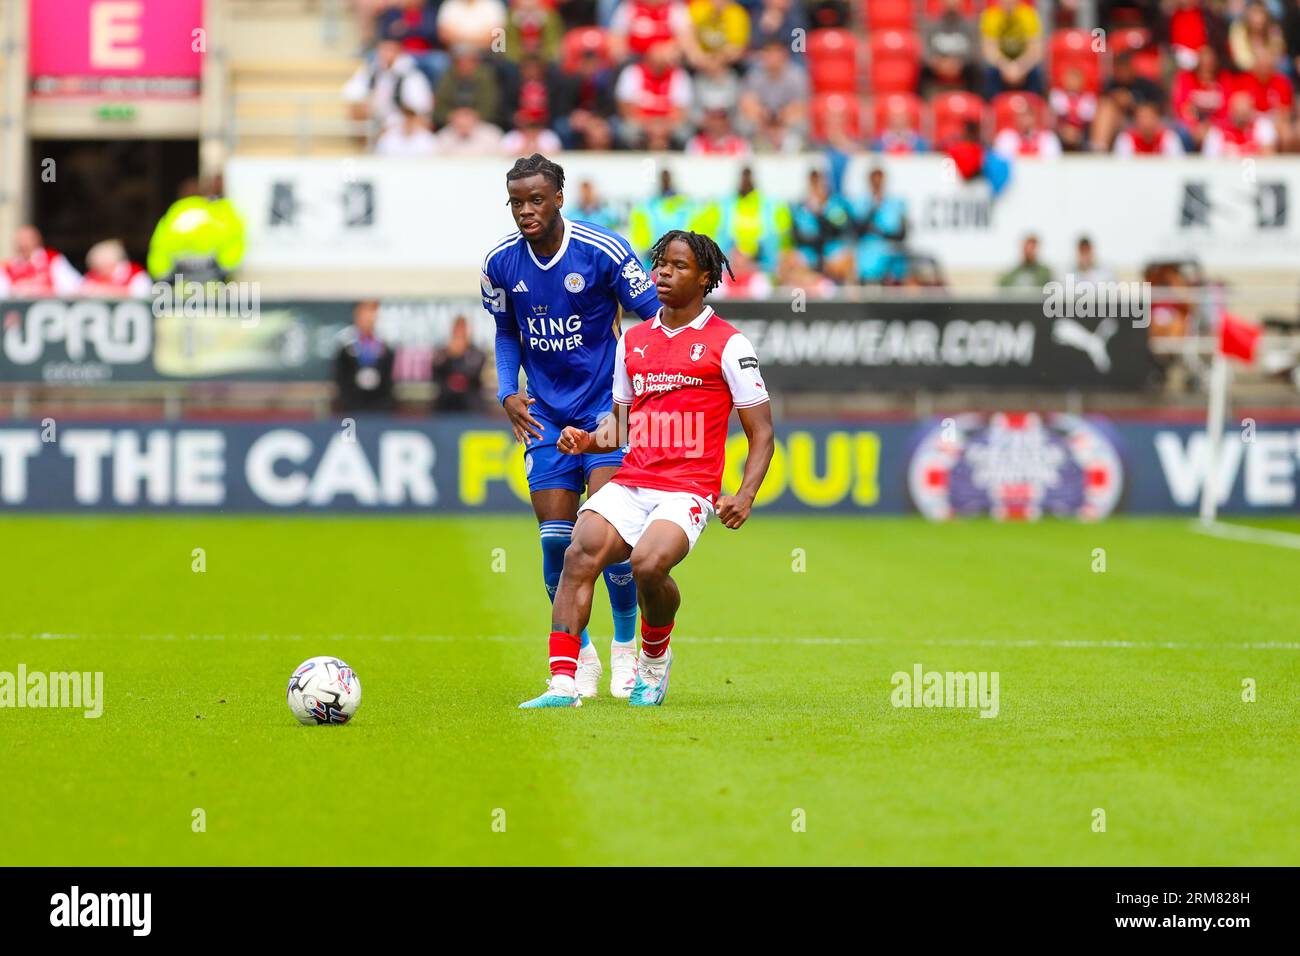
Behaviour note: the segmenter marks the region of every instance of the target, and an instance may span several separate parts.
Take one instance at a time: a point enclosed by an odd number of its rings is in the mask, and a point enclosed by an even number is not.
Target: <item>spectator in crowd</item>
[[[603,65],[597,50],[583,49],[574,72],[554,77],[554,128],[567,149],[595,149],[594,140],[604,143],[609,143],[610,125],[616,111],[614,92],[614,73]]]
[[[452,111],[445,126],[435,134],[438,154],[446,156],[482,156],[500,153],[503,134],[500,128],[481,119],[477,111],[470,107],[461,107]]]
[[[798,252],[810,268],[842,282],[850,281],[853,264],[851,239],[855,236],[852,209],[841,197],[832,194],[827,178],[818,168],[809,172],[807,194],[792,210],[792,239]]]
[[[904,250],[908,227],[906,202],[900,197],[888,194],[885,189],[885,174],[881,168],[875,167],[868,172],[868,192],[855,209],[854,228],[857,238],[857,269],[859,282],[863,284],[897,284],[906,276],[906,256]]]
[[[65,297],[77,295],[82,285],[82,276],[63,254],[46,247],[41,233],[34,225],[21,225],[15,233],[16,256],[0,262],[0,298],[18,298]]]
[[[178,200],[170,206],[155,228],[149,244],[147,267],[154,279],[172,281],[182,273],[187,281],[205,282],[226,280],[242,261],[245,250],[245,234],[243,221],[231,203],[223,197],[223,181],[219,174],[207,181],[205,190],[197,178],[187,178],[180,186]]]
[[[792,61],[788,42],[772,38],[765,42],[759,53],[758,62],[751,64],[746,73],[740,100],[741,132],[750,137],[759,151],[784,152],[800,148],[807,129],[807,107],[810,91],[807,74]]]
[[[558,69],[540,57],[528,56],[520,61],[518,82],[513,86],[513,98],[508,111],[514,126],[547,126],[555,114],[552,103],[560,84]]]
[[[153,282],[144,266],[130,260],[122,242],[116,239],[108,239],[94,244],[88,252],[86,259],[88,269],[81,283],[80,295],[105,298],[129,298],[138,299],[149,298],[152,294]]]
[[[830,28],[842,28],[848,26],[850,15],[850,6],[847,0],[804,0],[811,27],[815,29]]]
[[[1228,71],[1220,69],[1218,57],[1213,48],[1207,45],[1200,52],[1195,70],[1181,70],[1174,79],[1172,98],[1175,119],[1182,125],[1194,148],[1200,149],[1208,129],[1226,119],[1228,98],[1232,88],[1232,77]]]
[[[698,231],[708,233],[713,232],[697,219],[699,211],[693,200],[677,191],[671,171],[665,168],[660,171],[658,194],[648,200],[634,205],[630,213],[628,228],[628,241],[638,253],[644,256],[659,237],[671,230]]]
[[[1260,115],[1269,117],[1277,132],[1279,149],[1285,150],[1291,148],[1293,137],[1292,113],[1294,102],[1294,94],[1291,81],[1276,71],[1272,61],[1260,58],[1249,72],[1238,74],[1234,81],[1233,92],[1244,92],[1249,93],[1256,109]]]
[[[485,353],[472,343],[469,332],[469,324],[465,316],[457,316],[453,323],[449,340],[446,346],[435,350],[432,357],[431,378],[437,389],[433,407],[436,412],[477,412],[483,410],[483,377],[486,360]]]
[[[978,62],[980,54],[979,32],[973,20],[965,15],[963,0],[943,0],[940,17],[925,21],[922,31],[922,66],[920,80],[921,93],[927,98],[937,92],[948,90],[963,90],[974,92],[979,90]]]
[[[1075,277],[1077,281],[1089,282],[1094,284],[1113,281],[1115,277],[1112,271],[1098,264],[1091,238],[1082,235],[1077,241],[1076,254]]]
[[[781,255],[776,275],[776,284],[781,287],[803,289],[810,297],[822,299],[833,297],[837,286],[833,280],[810,267],[804,257],[796,249],[785,249]]]
[[[505,35],[506,19],[506,9],[501,0],[442,0],[437,17],[437,26],[440,39],[448,51],[463,46],[485,53],[490,52],[500,52],[501,42]]]
[[[1061,86],[1053,89],[1049,96],[1049,104],[1056,118],[1056,131],[1064,150],[1068,152],[1077,152],[1086,150],[1088,146],[1088,128],[1096,116],[1097,100],[1095,94],[1085,88],[1085,78],[1081,69],[1071,66],[1064,71]]]
[[[1043,93],[1041,66],[1043,57],[1042,26],[1034,6],[1021,0],[998,0],[984,11],[979,20],[984,60],[987,64],[985,86],[987,99],[1007,90],[1024,90]]]
[[[579,27],[593,26],[597,24],[597,0],[555,0],[554,6],[560,15],[566,32]]]
[[[872,151],[894,155],[925,152],[929,150],[929,142],[913,127],[913,117],[905,102],[892,102],[887,105],[885,117],[885,127],[871,143]]]
[[[748,50],[751,30],[750,17],[744,6],[734,0],[691,0],[688,10],[693,26],[698,57],[690,64],[698,70],[710,65],[729,68],[738,63]]]
[[[997,154],[1008,160],[1019,157],[1035,157],[1045,159],[1057,159],[1062,153],[1061,143],[1054,132],[1043,128],[1040,122],[1038,110],[1033,103],[1018,97],[1013,114],[1013,125],[1000,131],[995,137],[992,147]]]
[[[999,287],[1041,290],[1053,277],[1051,270],[1038,260],[1039,246],[1039,238],[1031,233],[1025,237],[1022,243],[1021,261],[1000,277]]]
[[[774,272],[781,249],[789,246],[791,226],[790,212],[786,205],[758,188],[751,167],[745,165],[741,170],[737,192],[720,206],[719,234],[725,241],[719,244],[724,248],[736,248],[747,257],[755,259],[764,272]]]
[[[688,74],[679,64],[679,55],[676,45],[671,40],[657,42],[649,48],[643,61],[628,64],[620,74],[615,91],[621,115],[620,134],[627,145],[634,148],[661,150],[680,148],[684,141],[684,120],[692,104],[692,82]]]
[[[505,133],[501,140],[500,151],[503,155],[510,157],[530,156],[534,153],[553,154],[562,151],[562,144],[558,136],[538,119],[520,116],[516,120],[515,128]]]
[[[610,52],[616,64],[649,56],[652,47],[664,43],[674,44],[677,49],[686,51],[689,62],[696,62],[701,55],[695,37],[694,25],[687,7],[681,0],[623,0],[618,6],[609,25]]]
[[[1142,102],[1136,106],[1133,123],[1116,137],[1113,152],[1119,156],[1130,157],[1140,155],[1152,155],[1173,156],[1182,155],[1185,151],[1182,141],[1175,131],[1164,123],[1161,109],[1156,103]]]
[[[1115,55],[1112,76],[1098,105],[1097,118],[1093,125],[1091,138],[1093,150],[1097,152],[1109,152],[1117,132],[1131,122],[1137,104],[1144,101],[1163,105],[1164,97],[1162,89],[1154,82],[1136,72],[1131,55],[1127,51]]]
[[[711,108],[705,112],[699,131],[687,142],[687,152],[693,155],[718,155],[736,157],[748,156],[751,150],[748,141],[736,134],[732,126],[730,112],[724,108]]]
[[[355,304],[352,325],[340,333],[339,344],[334,359],[334,371],[338,410],[348,412],[374,412],[390,410],[395,407],[393,366],[395,353],[375,335],[379,304],[374,301],[362,301]]]
[[[1191,304],[1183,291],[1188,285],[1187,279],[1175,263],[1161,262],[1151,264],[1144,272],[1143,279],[1156,290],[1151,303],[1150,325],[1148,335],[1153,338],[1181,338],[1190,332]]]
[[[1230,95],[1227,118],[1207,131],[1202,146],[1202,154],[1209,157],[1239,157],[1259,155],[1270,155],[1276,151],[1278,136],[1276,128],[1269,117],[1259,115],[1252,95],[1246,91],[1237,91]]]
[[[379,13],[376,25],[376,35],[399,41],[403,51],[414,58],[431,83],[435,84],[448,62],[447,54],[441,47],[437,26],[437,14],[438,0],[401,0]]]
[[[413,110],[403,105],[400,109],[400,120],[389,124],[376,142],[375,151],[378,155],[418,157],[433,155],[437,149],[437,140],[423,119]]]
[[[1175,6],[1169,15],[1166,30],[1169,46],[1178,69],[1194,69],[1201,50],[1208,46],[1221,53],[1226,44],[1226,31],[1220,18],[1204,8],[1202,0],[1174,0]]]
[[[433,109],[433,94],[428,80],[411,55],[403,52],[401,44],[396,40],[384,37],[378,44],[374,56],[361,64],[345,86],[343,94],[345,100],[351,105],[353,117],[359,120],[370,120],[382,130],[391,122],[400,121],[400,106],[405,106],[423,118],[429,116]]]
[[[756,12],[751,12],[751,47],[760,48],[770,41],[776,41],[790,48],[796,35],[795,30],[808,30],[808,24],[801,0],[761,0],[761,4]]]
[[[1259,63],[1267,63],[1275,67],[1285,59],[1286,45],[1281,26],[1261,0],[1250,0],[1239,17],[1228,27],[1228,46],[1231,59],[1237,69],[1246,73],[1253,71]]]
[[[600,197],[592,179],[583,179],[579,185],[578,198],[573,211],[573,218],[581,221],[588,222],[613,230],[619,229],[620,218],[614,208]]]
[[[546,62],[556,62],[559,58],[564,29],[560,15],[543,0],[512,0],[507,23],[505,55],[518,63],[527,57],[537,57]]]
[[[696,72],[693,78],[693,107],[692,124],[698,127],[702,124],[706,112],[713,110],[723,110],[731,117],[735,117],[740,97],[740,82],[735,71],[715,59],[710,61],[702,68]]]
[[[733,248],[728,254],[730,274],[724,270],[721,282],[711,295],[720,298],[765,300],[771,293],[773,288],[771,280],[760,268],[753,258],[737,248]]]
[[[497,118],[500,107],[500,89],[496,72],[483,59],[475,47],[460,45],[453,50],[451,67],[443,74],[438,87],[434,117],[437,126],[441,127],[450,122],[452,113],[465,109],[472,110],[479,121],[492,122]]]

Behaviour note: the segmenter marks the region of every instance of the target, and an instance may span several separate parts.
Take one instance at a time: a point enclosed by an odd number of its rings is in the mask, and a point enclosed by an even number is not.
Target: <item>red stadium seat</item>
[[[862,0],[864,11],[864,18],[868,31],[894,29],[911,30],[914,25],[912,0]]]
[[[1040,125],[1047,128],[1051,127],[1049,107],[1045,100],[1036,94],[1028,92],[1010,91],[997,95],[991,103],[995,133],[1015,126],[1015,117],[1026,105],[1035,111]]]
[[[840,92],[816,93],[813,98],[811,115],[813,136],[815,140],[824,141],[832,120],[837,117],[842,121],[845,133],[853,140],[859,140],[861,136],[861,104],[859,98],[853,94]]]
[[[825,29],[809,32],[807,50],[810,78],[815,92],[856,92],[858,72],[858,46],[856,38],[850,31],[838,29]]]
[[[1144,28],[1123,28],[1109,32],[1109,47],[1112,57],[1124,52],[1130,53],[1137,74],[1158,83],[1163,83],[1163,72],[1162,55],[1159,45],[1152,41],[1150,31]]]
[[[569,73],[575,72],[584,53],[593,51],[597,53],[603,66],[612,66],[609,50],[608,36],[605,30],[592,26],[573,29],[565,34],[562,47],[562,70]]]
[[[919,132],[922,128],[923,103],[915,94],[900,92],[875,97],[872,113],[873,122],[872,135],[879,136],[886,129],[886,120],[890,112],[900,107],[907,109],[912,130]]]
[[[983,129],[985,104],[981,98],[968,92],[947,92],[938,94],[931,99],[930,104],[933,128],[933,140],[936,145],[941,145],[948,141],[959,137],[963,134],[965,125],[969,122],[977,122]]]
[[[878,93],[911,92],[916,89],[919,76],[920,60],[920,44],[916,33],[896,30],[874,32],[870,38],[871,63],[870,72],[870,84],[872,91]]]
[[[1085,89],[1095,93],[1101,90],[1101,56],[1093,50],[1093,36],[1089,31],[1078,29],[1065,29],[1054,32],[1050,42],[1050,87],[1055,88],[1063,86],[1063,78],[1068,69],[1076,66],[1083,73]]]

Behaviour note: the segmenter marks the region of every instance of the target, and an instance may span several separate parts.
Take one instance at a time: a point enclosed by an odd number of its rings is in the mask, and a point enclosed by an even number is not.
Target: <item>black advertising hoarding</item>
[[[799,312],[791,301],[718,301],[716,309],[754,341],[768,386],[776,390],[826,391],[939,389],[961,387],[1136,390],[1145,386],[1152,367],[1143,320],[1055,316],[1042,302],[954,299],[918,301],[810,302]],[[264,302],[254,310],[188,313],[184,308],[156,309],[151,301],[51,300],[0,302],[0,381],[63,384],[111,382],[260,381],[329,381],[339,333],[350,323],[354,303],[339,301]],[[427,380],[428,357],[458,314],[470,318],[476,343],[488,349],[496,328],[475,299],[389,301],[381,305],[378,332],[396,348],[399,381]]]

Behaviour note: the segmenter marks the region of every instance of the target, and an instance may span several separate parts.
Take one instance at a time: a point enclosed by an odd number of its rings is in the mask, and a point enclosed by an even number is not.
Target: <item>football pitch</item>
[[[677,574],[685,600],[672,638],[676,657],[665,707],[635,710],[603,693],[578,710],[518,711],[515,705],[543,690],[549,622],[535,523],[523,516],[446,518],[6,517],[0,520],[4,590],[0,672],[104,672],[103,716],[55,708],[0,708],[0,865],[918,865],[1300,865],[1300,552],[1195,535],[1183,519],[1016,525],[976,521],[939,526],[912,519],[777,518],[760,512],[738,533],[713,525]],[[300,660],[331,653],[356,668],[364,701],[346,727],[300,727],[284,705],[285,684]],[[893,674],[925,671],[998,674],[997,716],[981,717],[979,707],[899,707]],[[608,668],[609,609],[599,584],[591,631]],[[1300,520],[1270,526],[1300,532]]]

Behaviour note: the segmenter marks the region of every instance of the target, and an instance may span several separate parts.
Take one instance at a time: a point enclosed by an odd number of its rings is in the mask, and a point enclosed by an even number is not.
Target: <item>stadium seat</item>
[[[863,0],[863,18],[869,31],[874,31],[891,29],[912,30],[914,25],[912,0]]]
[[[861,103],[857,95],[841,92],[815,93],[812,103],[812,129],[814,140],[825,141],[830,119],[838,115],[843,120],[845,133],[855,141],[861,138]]]
[[[1061,29],[1053,34],[1050,43],[1050,86],[1054,88],[1063,87],[1063,78],[1068,68],[1077,67],[1082,72],[1086,89],[1095,93],[1101,90],[1101,55],[1093,50],[1093,38],[1090,32],[1082,29]]]
[[[1163,83],[1163,71],[1162,56],[1159,44],[1152,42],[1150,31],[1144,28],[1123,28],[1109,32],[1109,47],[1112,57],[1124,52],[1130,53],[1136,73],[1159,84]]]
[[[972,121],[977,122],[983,129],[985,104],[981,98],[971,93],[954,91],[937,94],[930,100],[934,143],[939,146],[949,140],[960,137],[964,130],[965,124]]]
[[[912,93],[900,92],[876,97],[873,104],[872,115],[873,122],[872,135],[879,137],[886,127],[886,120],[889,113],[901,106],[907,110],[911,123],[911,128],[915,131],[921,131],[924,105],[918,96]]]
[[[1050,127],[1050,112],[1047,102],[1041,97],[1033,93],[1017,91],[1011,91],[1000,94],[992,100],[991,104],[995,134],[1006,128],[1014,128],[1016,115],[1026,104],[1036,112],[1039,124],[1045,127]]]
[[[813,30],[808,36],[807,52],[813,89],[817,92],[838,92],[851,93],[857,91],[858,59],[858,45],[855,37],[850,31],[838,29]]]
[[[612,66],[609,51],[608,37],[605,30],[598,27],[589,26],[574,29],[567,32],[564,37],[562,49],[562,71],[569,73],[575,72],[584,53],[596,50],[603,66]]]
[[[871,65],[870,70],[870,88],[875,93],[914,92],[917,86],[920,64],[920,45],[916,33],[898,30],[887,30],[873,33],[870,38]]]

